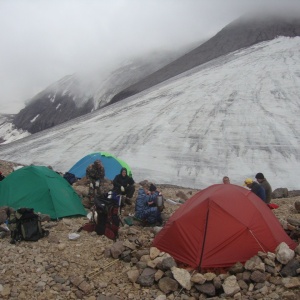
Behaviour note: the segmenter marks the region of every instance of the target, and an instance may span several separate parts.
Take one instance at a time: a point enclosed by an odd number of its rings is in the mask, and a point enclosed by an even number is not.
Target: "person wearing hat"
[[[113,181],[113,189],[117,194],[121,195],[125,195],[126,197],[124,201],[126,204],[130,205],[132,204],[132,200],[131,200],[135,191],[135,187],[134,184],[135,182],[131,176],[127,175],[127,169],[123,166],[120,171],[120,174],[116,175]]]
[[[264,188],[266,196],[266,203],[270,203],[271,199],[272,189],[269,183],[264,176],[263,173],[257,173],[255,177],[258,183]]]
[[[266,203],[266,196],[264,188],[259,184],[251,179],[252,178],[246,178],[244,182],[244,186],[246,186],[255,194],[260,198]]]
[[[90,186],[89,187],[89,195],[93,197],[97,194],[100,195],[101,191],[101,183],[103,183],[105,175],[105,170],[103,165],[101,161],[99,160],[95,160],[94,163],[89,165],[86,170],[86,176],[89,181]]]

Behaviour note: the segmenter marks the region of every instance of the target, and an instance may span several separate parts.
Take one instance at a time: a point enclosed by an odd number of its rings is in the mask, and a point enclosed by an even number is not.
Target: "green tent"
[[[0,206],[8,206],[17,209],[22,207],[33,208],[35,212],[50,215],[51,219],[55,219],[69,216],[82,215],[86,215],[86,212],[81,202],[80,198],[69,183],[61,176],[49,168],[42,166],[27,166],[13,172],[0,182]]]

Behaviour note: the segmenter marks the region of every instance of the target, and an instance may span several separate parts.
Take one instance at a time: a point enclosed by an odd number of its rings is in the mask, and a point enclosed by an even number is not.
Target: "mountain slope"
[[[16,140],[30,135],[30,133],[21,129],[22,130],[17,130],[14,125],[13,122],[14,115],[6,114],[0,114],[0,144],[10,143],[11,142]]]
[[[105,75],[90,74],[84,77],[78,74],[68,75],[51,85],[31,99],[21,111],[14,117],[13,122],[14,126],[18,129],[26,130],[31,133],[35,133],[62,123],[82,115],[89,113],[106,105],[115,94],[133,83],[157,70],[182,54],[183,49],[177,51],[156,53],[149,54],[145,57],[139,58],[124,62],[120,67],[112,71],[106,71]]]
[[[247,16],[243,16],[225,27],[213,37],[192,51],[181,57],[154,73],[142,79],[138,82],[130,86],[113,97],[110,103],[114,103],[128,97],[133,95],[173,77],[184,72],[211,60],[239,49],[247,47],[264,41],[271,40],[279,36],[287,36],[289,37],[300,36],[300,18],[286,18],[282,16],[262,16],[254,18]]]
[[[218,183],[224,175],[229,175],[232,183],[241,184],[246,177],[252,177],[258,172],[263,172],[273,187],[285,187],[298,190],[300,171],[299,137],[300,123],[300,38],[281,38],[258,44],[222,57],[174,78],[140,94],[104,108],[92,114],[84,116],[7,145],[0,146],[0,155],[1,159],[27,164],[31,163],[49,165],[60,171],[66,171],[78,160],[85,155],[97,151],[108,151],[126,161],[132,168],[134,177],[137,181],[145,179],[184,186],[203,188],[214,183]]]

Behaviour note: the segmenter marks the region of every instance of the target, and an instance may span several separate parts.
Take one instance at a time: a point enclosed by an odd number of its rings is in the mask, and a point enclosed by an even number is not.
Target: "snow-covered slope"
[[[135,181],[144,179],[192,187],[202,188],[215,183],[219,183],[224,175],[229,175],[232,183],[241,184],[246,177],[253,177],[258,172],[263,172],[273,188],[284,187],[291,189],[299,189],[300,167],[300,137],[300,37],[291,38],[281,37],[268,42],[264,42],[217,59],[178,76],[155,87],[89,115],[79,118],[7,145],[0,146],[0,155],[1,159],[27,164],[31,163],[49,165],[60,171],[66,171],[82,157],[95,151],[108,151],[126,161],[131,166]]]
[[[30,135],[30,133],[21,129],[18,129],[14,126],[13,121],[14,115],[2,114],[0,114],[0,144],[6,144],[22,138]]]

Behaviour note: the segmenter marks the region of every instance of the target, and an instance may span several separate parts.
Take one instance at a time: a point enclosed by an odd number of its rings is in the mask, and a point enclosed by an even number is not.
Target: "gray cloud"
[[[0,38],[1,42],[0,53],[0,80],[1,84],[0,95],[1,113],[17,113],[24,105],[24,101],[32,97],[52,83],[66,75],[78,72],[90,72],[94,70],[107,70],[119,64],[122,60],[155,50],[168,50],[199,42],[215,34],[226,25],[244,13],[256,7],[258,3],[270,4],[278,1],[228,0],[117,0],[112,1],[104,0],[0,0]],[[296,1],[283,1],[287,3]]]

